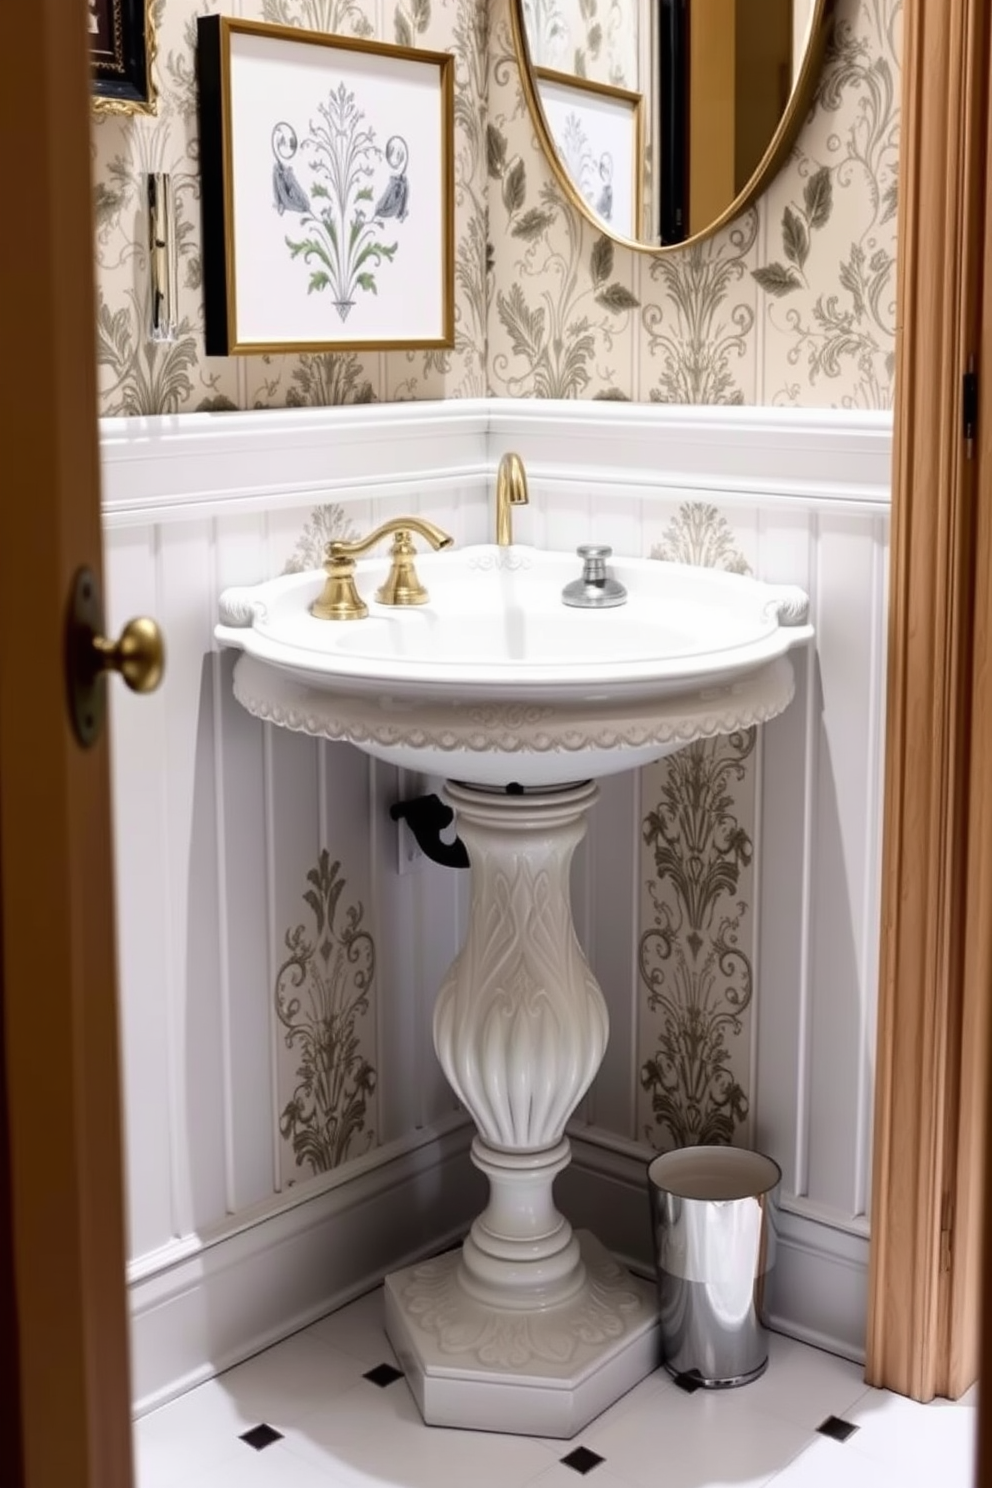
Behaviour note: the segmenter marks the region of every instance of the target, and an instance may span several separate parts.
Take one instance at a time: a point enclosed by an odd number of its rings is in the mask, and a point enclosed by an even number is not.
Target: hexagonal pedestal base
[[[385,1283],[385,1326],[426,1424],[569,1439],[658,1366],[661,1359],[655,1288],[629,1274],[589,1232],[577,1232],[587,1276],[581,1290],[564,1304],[544,1310],[499,1309],[476,1301],[458,1284],[459,1250],[389,1275]]]

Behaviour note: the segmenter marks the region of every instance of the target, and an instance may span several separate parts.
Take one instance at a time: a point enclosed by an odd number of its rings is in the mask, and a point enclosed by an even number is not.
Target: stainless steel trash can
[[[661,1337],[665,1367],[675,1376],[691,1376],[707,1388],[726,1388],[744,1384],[763,1374],[768,1362],[767,1332],[763,1318],[765,1284],[774,1262],[774,1207],[782,1172],[773,1160],[759,1153],[729,1147],[699,1146],[659,1155],[649,1164],[648,1177],[658,1282]]]

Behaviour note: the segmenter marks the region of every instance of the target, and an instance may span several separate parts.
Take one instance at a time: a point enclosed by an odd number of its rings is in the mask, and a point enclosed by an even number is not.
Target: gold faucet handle
[[[416,551],[409,528],[400,528],[395,531],[390,551],[391,567],[386,579],[376,592],[376,600],[384,605],[407,606],[425,604],[429,598],[428,592],[419,579],[415,567]]]
[[[420,582],[414,567],[415,549],[410,533],[415,532],[436,549],[452,547],[454,539],[433,523],[417,517],[402,517],[386,522],[366,537],[355,541],[333,540],[326,545],[324,569],[327,576],[322,595],[311,607],[311,614],[321,619],[357,619],[368,615],[368,608],[358,594],[354,581],[355,559],[367,552],[386,536],[393,535],[391,550],[392,565],[388,577],[376,592],[377,602],[395,606],[419,605],[428,602],[428,592]]]

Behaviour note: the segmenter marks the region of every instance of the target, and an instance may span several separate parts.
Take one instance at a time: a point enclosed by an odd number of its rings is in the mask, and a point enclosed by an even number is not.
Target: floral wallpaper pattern
[[[832,41],[809,116],[786,165],[754,208],[709,241],[659,258],[615,247],[560,198],[526,112],[511,38],[507,0],[171,0],[150,0],[158,36],[158,117],[94,117],[93,154],[101,411],[108,415],[483,395],[886,407],[892,398],[901,0],[838,0]],[[210,359],[203,354],[195,52],[196,14],[221,10],[244,17],[448,50],[456,55],[456,340],[452,350]],[[141,182],[149,170],[171,171],[177,207],[181,316],[176,342],[156,345],[147,339],[147,265]],[[623,69],[616,0],[530,0],[591,76]]]
[[[305,524],[293,552],[282,570],[284,574],[305,572],[323,566],[326,545],[332,541],[353,541],[359,539],[360,534],[356,526],[347,516],[343,507],[335,503],[326,503],[312,509],[310,520]]]
[[[617,247],[612,273],[624,292],[602,304],[593,251],[598,231],[560,199],[527,117],[512,50],[508,0],[495,0],[488,122],[516,170],[515,191],[497,190],[489,198],[496,292],[490,316],[489,386],[494,395],[548,396],[547,344],[559,366],[573,369],[569,378],[555,378],[556,396],[607,397],[649,401],[885,407],[891,402],[894,334],[896,173],[898,157],[901,0],[837,0],[833,35],[809,116],[786,165],[752,210],[700,245],[656,257]]]
[[[260,0],[149,0],[158,36],[157,73],[159,108],[157,117],[94,117],[92,135],[96,245],[100,410],[103,415],[143,414],[485,395],[489,269],[486,221],[485,129],[489,9],[473,0]],[[358,36],[375,36],[456,54],[455,155],[456,274],[455,345],[448,351],[347,353],[323,355],[209,358],[204,355],[195,53],[197,14],[224,13],[248,19]],[[175,342],[152,344],[148,338],[147,249],[143,194],[144,177],[154,169],[171,172],[176,205],[179,260],[180,325]]]
[[[638,88],[638,34],[636,24],[632,24],[632,9],[624,0],[523,0],[523,12],[534,65],[633,90]]]
[[[756,728],[726,736],[699,740],[642,771],[642,798],[651,804],[642,823],[642,896],[638,972],[642,990],[637,1045],[639,1052],[638,1135],[660,1149],[704,1143],[730,1143],[745,1136],[749,1105],[749,1050],[753,973],[748,947],[752,932],[752,874]],[[751,572],[726,520],[709,502],[684,502],[650,555],[658,560],[698,564],[740,573]]]
[[[742,820],[753,805],[752,766],[757,730],[697,741],[645,772],[655,804],[643,822],[643,841],[653,859],[653,876],[645,882],[651,922],[640,937],[638,971],[646,996],[642,1005],[641,1050],[654,1043],[640,1069],[643,1136],[656,1147],[732,1142],[748,1115],[745,1021],[753,995],[752,962],[742,944],[743,928],[750,919],[749,880],[753,841]]]
[[[275,1011],[291,1061],[282,1060],[280,1087],[292,1087],[280,1115],[279,1130],[295,1169],[306,1168],[308,1177],[326,1172],[375,1145],[376,1072],[365,1051],[374,1040],[368,1025],[375,1022],[371,1002],[375,973],[375,943],[364,923],[364,907],[359,903],[344,908],[340,902],[347,885],[339,864],[324,850],[306,876],[308,886],[303,895],[311,923],[288,927],[284,939],[286,955],[276,974],[274,997]]]

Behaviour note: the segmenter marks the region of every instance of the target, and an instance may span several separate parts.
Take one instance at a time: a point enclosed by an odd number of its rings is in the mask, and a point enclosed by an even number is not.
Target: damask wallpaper
[[[614,247],[561,200],[526,113],[511,38],[507,0],[171,0],[156,0],[158,117],[95,117],[93,137],[101,413],[131,414],[483,395],[886,407],[891,402],[901,0],[837,0],[834,39],[811,111],[791,158],[755,208],[703,245],[657,258]],[[456,345],[449,352],[359,353],[322,356],[208,358],[203,354],[199,187],[196,128],[195,17],[208,11],[450,50],[456,54]],[[173,176],[178,218],[181,324],[175,343],[154,345],[147,339],[147,269],[141,183],[153,169]],[[599,55],[610,56],[616,8],[610,0],[583,0]]]
[[[523,12],[533,60],[536,65],[632,90],[639,87],[637,28],[629,24],[632,0],[523,0]]]
[[[201,0],[151,0],[158,41],[156,68],[159,102],[157,117],[94,117],[93,133],[100,410],[105,415],[174,413],[182,411],[474,396],[486,394],[487,297],[489,276],[486,219],[485,128],[489,10],[471,0]],[[455,143],[456,278],[455,346],[447,351],[213,358],[204,355],[195,53],[197,14],[221,13],[279,24],[384,39],[456,54]],[[173,344],[155,344],[148,340],[148,277],[142,187],[146,173],[158,170],[172,174],[178,224],[180,329]]]
[[[658,1148],[739,1141],[748,1134],[753,966],[748,950],[753,936],[753,842],[756,802],[756,729],[699,740],[642,770],[641,893],[639,957],[637,1137]],[[682,502],[651,557],[747,574],[752,571],[726,519],[709,502]]]
[[[614,247],[564,202],[536,145],[519,86],[506,0],[496,0],[493,20],[489,105],[490,227],[494,248],[494,291],[489,312],[489,391],[502,396],[591,397],[686,403],[743,403],[882,408],[891,402],[895,316],[895,235],[899,121],[898,95],[901,0],[838,0],[833,38],[811,111],[788,163],[754,207],[709,241],[659,257]]]
[[[281,1046],[277,1058],[281,1109],[279,1119],[284,1186],[295,1184],[301,1169],[306,1177],[323,1174],[370,1149],[376,1142],[376,1071],[368,1056],[375,1043],[367,1024],[374,1022],[375,941],[364,920],[364,905],[343,898],[349,888],[340,865],[325,848],[306,876],[304,921],[287,927],[273,995]]]

